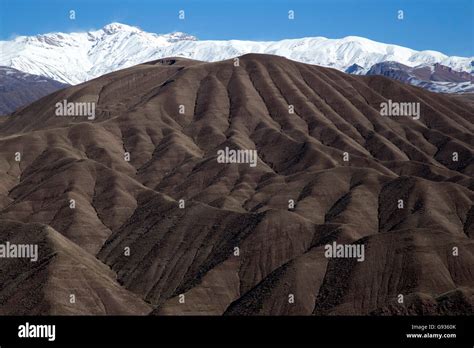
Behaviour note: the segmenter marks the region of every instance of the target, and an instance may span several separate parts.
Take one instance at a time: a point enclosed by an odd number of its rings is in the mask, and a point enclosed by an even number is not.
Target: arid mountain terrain
[[[0,243],[36,243],[39,247],[38,261],[0,258],[0,314],[305,315],[378,315],[474,314],[474,167],[473,156],[474,107],[460,99],[431,92],[381,76],[354,76],[332,69],[295,62],[278,56],[250,54],[239,58],[210,63],[180,58],[161,59],[104,75],[93,80],[55,92],[8,116],[0,125]],[[58,101],[95,104],[95,118],[56,116]],[[365,246],[365,260],[326,257],[325,246],[332,243]],[[257,165],[218,162],[219,149],[257,150]],[[381,103],[418,103],[421,117],[381,116]]]

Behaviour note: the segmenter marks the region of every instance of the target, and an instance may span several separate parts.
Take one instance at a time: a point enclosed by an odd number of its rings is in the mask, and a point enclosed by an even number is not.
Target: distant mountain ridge
[[[365,75],[382,75],[407,83],[421,87],[436,92],[443,92],[447,93],[464,92],[462,93],[474,92],[474,76],[466,72],[462,72],[456,71],[446,66],[436,63],[432,65],[422,65],[414,67],[410,67],[400,63],[394,62],[384,62],[375,64]]]
[[[358,67],[356,74],[366,74],[374,64],[389,61],[395,61],[410,67],[439,64],[460,72],[472,73],[474,57],[466,57],[448,56],[436,51],[418,51],[400,46],[376,42],[362,37],[350,36],[340,39],[330,39],[322,37],[314,37],[262,42],[234,40],[223,41],[213,40],[199,40],[194,36],[179,32],[167,34],[148,33],[136,27],[118,23],[111,23],[98,30],[78,33],[54,33],[32,36],[20,36],[10,41],[0,41],[0,64],[33,74],[46,76],[55,80],[71,84],[77,84],[114,71],[149,61],[166,57],[182,57],[205,61],[219,61],[249,53],[262,53],[282,56],[300,62],[330,67],[345,71],[351,67]]]
[[[34,75],[23,72],[13,68],[0,66],[0,115],[6,115],[18,109],[19,108],[37,100],[42,97],[54,92],[70,85],[42,76]]]

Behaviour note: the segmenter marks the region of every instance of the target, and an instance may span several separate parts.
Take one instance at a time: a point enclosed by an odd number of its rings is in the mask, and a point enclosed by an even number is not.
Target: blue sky
[[[114,21],[138,26],[147,31],[161,33],[183,31],[196,36],[200,39],[228,39],[273,40],[314,36],[338,38],[350,35],[362,36],[378,41],[397,44],[420,50],[428,49],[437,50],[450,55],[474,56],[474,0],[272,0],[67,0],[0,0],[0,40],[9,39],[16,35],[30,35],[55,31],[69,32],[96,29]],[[178,12],[182,8],[187,16],[184,21],[178,19]],[[70,21],[68,11],[76,10],[76,20]],[[295,20],[288,20],[288,10],[295,10]],[[404,20],[397,20],[397,10],[404,10]]]

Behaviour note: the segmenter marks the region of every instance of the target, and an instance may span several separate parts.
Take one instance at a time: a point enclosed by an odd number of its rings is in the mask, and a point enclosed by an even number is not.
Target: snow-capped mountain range
[[[260,53],[280,55],[296,61],[330,67],[345,71],[349,68],[357,67],[357,74],[365,74],[375,64],[387,61],[394,61],[410,67],[422,66],[430,66],[438,63],[457,71],[472,73],[474,57],[466,57],[448,56],[436,51],[418,51],[400,46],[376,42],[362,37],[350,36],[340,39],[330,39],[322,37],[314,37],[263,42],[234,40],[223,41],[211,40],[199,40],[195,37],[184,33],[158,34],[146,32],[136,27],[118,23],[111,23],[98,30],[74,33],[53,33],[31,36],[21,36],[9,41],[0,41],[0,65],[7,66],[32,74],[46,76],[55,80],[70,84],[77,84],[116,70],[164,57],[183,57],[206,61],[218,61],[250,53]]]

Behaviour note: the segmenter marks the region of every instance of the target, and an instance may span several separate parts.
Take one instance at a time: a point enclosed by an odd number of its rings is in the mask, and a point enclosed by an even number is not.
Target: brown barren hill
[[[235,60],[207,63],[179,58],[164,59],[118,71],[47,96],[8,117],[0,126],[0,242],[37,243],[42,257],[36,262],[0,258],[0,314],[67,314],[350,315],[473,314],[474,268],[473,150],[474,108],[463,100],[422,90],[381,76],[352,76],[335,70],[294,62],[277,56],[249,54]],[[94,104],[95,118],[56,116],[57,102]],[[412,103],[419,106],[420,116],[381,116],[381,103]],[[333,245],[363,248],[363,257],[329,257],[326,250]],[[221,151],[242,150],[242,163],[222,163]],[[79,290],[75,305],[68,302],[67,295]],[[71,278],[80,268],[81,278]]]

